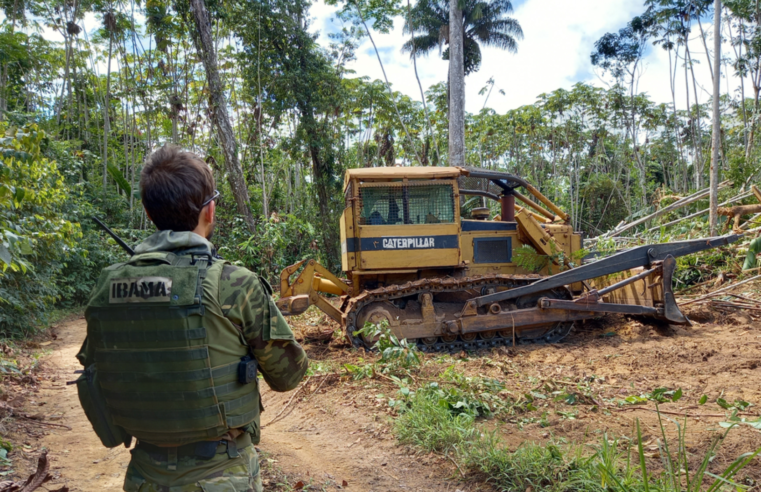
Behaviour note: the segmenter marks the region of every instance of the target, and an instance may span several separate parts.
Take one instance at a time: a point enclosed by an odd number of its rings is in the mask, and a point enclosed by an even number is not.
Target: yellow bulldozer
[[[358,332],[366,323],[387,322],[394,335],[417,344],[423,351],[468,350],[527,341],[559,342],[568,334],[576,321],[613,313],[648,316],[678,324],[689,322],[676,305],[671,285],[677,257],[737,241],[738,235],[636,247],[604,258],[573,262],[583,249],[583,234],[572,230],[568,215],[524,179],[510,174],[479,169],[452,167],[386,167],[347,170],[344,185],[345,207],[340,220],[341,259],[346,278],[341,279],[313,260],[304,260],[286,268],[281,275],[280,298],[276,303],[285,316],[300,314],[313,304],[338,323],[354,345],[370,347],[374,341]],[[526,244],[543,262],[529,270],[517,258],[518,252],[526,253]],[[469,206],[475,201],[491,200],[493,207]]]

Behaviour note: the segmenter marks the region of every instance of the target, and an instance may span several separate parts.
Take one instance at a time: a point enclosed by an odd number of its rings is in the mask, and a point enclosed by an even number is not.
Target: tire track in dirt
[[[455,483],[433,479],[433,476],[450,476],[446,470],[440,475],[436,468],[402,455],[390,434],[384,434],[378,418],[357,410],[344,402],[301,396],[294,399],[278,421],[264,428],[260,450],[288,475],[291,485],[301,480],[313,490],[336,490],[345,480],[348,486],[343,489],[357,491],[386,491],[390,490],[423,491],[456,491]],[[85,337],[86,323],[82,317],[62,323],[56,330],[57,338],[49,347],[53,351],[43,359],[44,374],[36,400],[38,406],[25,409],[29,413],[44,413],[47,419],[71,427],[71,431],[61,428],[50,428],[39,444],[50,450],[51,470],[55,478],[46,486],[53,489],[66,484],[72,492],[98,492],[106,490],[121,490],[124,476],[130,457],[129,450],[123,447],[111,449],[104,448],[93,431],[80,406],[75,385],[65,385],[77,377],[73,372],[81,368],[75,357]],[[264,383],[262,389],[264,405],[268,408],[262,415],[263,424],[269,423],[291,397],[293,393],[274,393]]]

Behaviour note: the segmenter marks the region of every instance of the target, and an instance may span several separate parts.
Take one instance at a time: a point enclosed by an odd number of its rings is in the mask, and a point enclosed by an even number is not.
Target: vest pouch
[[[112,448],[124,444],[127,448],[131,443],[132,437],[121,427],[113,424],[106,406],[106,401],[98,384],[96,366],[92,363],[76,381],[79,398],[82,407],[95,432],[105,447]]]

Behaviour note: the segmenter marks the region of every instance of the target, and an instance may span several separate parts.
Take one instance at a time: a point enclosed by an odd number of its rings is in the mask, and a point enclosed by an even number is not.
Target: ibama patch
[[[167,277],[153,277],[144,277],[112,279],[109,292],[109,303],[157,303],[170,301],[172,286],[172,279]]]

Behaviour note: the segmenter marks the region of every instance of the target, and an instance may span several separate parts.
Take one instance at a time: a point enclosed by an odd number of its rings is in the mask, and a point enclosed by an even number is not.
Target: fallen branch
[[[47,458],[47,450],[44,450],[38,458],[37,470],[22,483],[8,481],[0,483],[0,492],[32,492],[39,488],[43,483],[53,479],[49,472],[50,464]],[[64,486],[51,492],[69,492],[68,487]]]
[[[288,401],[280,411],[271,421],[266,424],[261,426],[261,428],[270,425],[279,419],[279,418],[287,416],[283,414],[287,408],[288,409],[291,404],[298,395],[302,393],[302,391],[308,387],[308,383],[310,382],[312,378],[322,378],[322,380],[315,391],[310,394],[316,393],[321,387],[324,382],[332,376],[337,375],[333,373],[328,374],[323,374],[315,376],[311,376],[296,390]]]
[[[690,286],[680,290],[678,293],[680,295],[685,292],[701,286],[703,286],[709,283],[715,282],[715,279],[709,279],[709,280]]]
[[[317,393],[321,388],[324,383],[332,376],[336,375],[338,374],[326,374],[325,376],[324,374],[320,383],[315,390],[315,391],[312,392],[310,396]]]
[[[462,478],[465,478],[465,476],[460,467],[458,463],[448,454],[444,455],[451,460],[454,464],[456,467]]]
[[[38,423],[38,424],[45,425],[62,428],[66,429],[70,431],[73,429],[66,425],[47,422],[41,419],[34,416],[30,416],[23,414],[15,414],[17,417],[21,418]]]
[[[609,234],[603,235],[606,237],[614,237],[619,235],[624,232],[655,218],[667,213],[678,209],[695,202],[708,196],[710,191],[708,187],[680,200],[649,215],[639,219],[613,231]],[[730,181],[725,181],[719,184],[718,189],[722,189],[730,184]]]
[[[757,275],[753,277],[718,290],[708,294],[681,304],[679,306],[684,306],[710,298],[727,291],[761,278],[761,275]]]
[[[720,308],[731,309],[744,309],[752,311],[761,311],[761,307],[753,306],[742,305],[742,304],[725,301],[710,300],[711,304],[716,307]]]
[[[752,302],[755,304],[757,304],[761,303],[761,300],[755,299],[750,298],[735,294],[728,294],[729,296],[741,299]],[[749,271],[757,270],[761,270],[761,267],[757,268]]]
[[[695,418],[706,417],[727,418],[727,414],[691,414],[683,412],[678,412],[663,410],[659,410],[643,407],[631,406],[633,407],[627,407],[616,409],[616,411],[639,410],[651,411],[651,412],[678,416]],[[761,418],[761,416],[755,415],[750,414],[742,412],[738,412],[737,415],[742,416],[746,416],[758,418]]]
[[[299,395],[309,382],[313,376],[309,376],[305,382],[297,389],[285,405],[275,417],[271,421],[266,424],[261,426],[262,430],[266,426],[270,425],[278,419],[288,407],[297,395]]]

